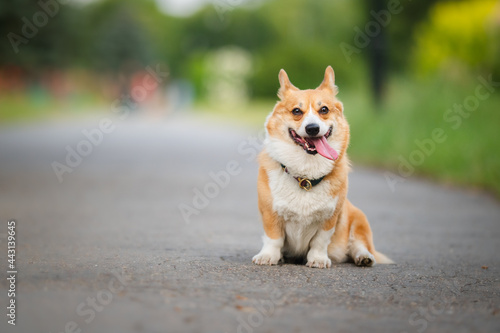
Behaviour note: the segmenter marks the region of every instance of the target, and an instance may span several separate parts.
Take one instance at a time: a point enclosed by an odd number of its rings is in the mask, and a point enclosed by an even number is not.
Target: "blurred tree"
[[[95,4],[95,7],[90,8],[87,20],[88,24],[93,25],[93,28],[88,30],[91,32],[87,37],[87,53],[92,61],[91,65],[100,72],[107,72],[115,74],[120,73],[130,73],[150,65],[154,57],[153,50],[149,37],[143,26],[136,17],[139,5],[129,1],[108,0]]]
[[[255,69],[249,77],[252,93],[258,97],[275,97],[278,86],[277,74],[281,68],[286,69],[297,86],[311,88],[320,84],[325,67],[332,64],[344,87],[347,83],[356,84],[361,65],[361,58],[348,64],[339,46],[340,42],[352,42],[352,28],[363,17],[357,4],[347,0],[342,0],[333,2],[322,0],[307,2],[300,0],[277,0],[266,2],[256,8],[250,9],[242,7],[225,12],[222,20],[214,8],[208,7],[187,20],[184,33],[186,37],[180,48],[186,54],[190,55],[188,62],[190,68],[183,73],[194,73],[193,68],[200,69],[200,54],[228,45],[235,45],[243,48],[250,52],[254,59]],[[197,74],[190,76],[194,79],[201,77]]]
[[[95,40],[95,46],[94,55],[92,58],[97,69],[107,71],[115,72],[120,72],[142,68],[149,64],[152,59],[152,54],[149,42],[142,28],[134,19],[127,8],[120,8],[110,16],[97,32],[97,37]]]
[[[379,106],[382,100],[387,77],[387,56],[389,52],[387,44],[386,30],[381,26],[380,32],[374,37],[369,45],[370,51],[370,64],[372,83],[372,88],[376,104]],[[386,5],[384,0],[371,0],[371,16],[373,12],[380,13],[382,10],[388,13]],[[380,111],[380,107],[376,109]]]
[[[277,0],[268,2],[257,10],[273,27],[275,39],[269,46],[256,54],[256,70],[252,79],[253,87],[255,95],[262,96],[274,97],[278,88],[277,77],[279,71],[282,67],[288,72],[293,83],[301,88],[314,88],[321,82],[325,68],[329,65],[333,65],[336,75],[336,81],[344,87],[358,85],[362,58],[356,58],[353,62],[347,61],[339,46],[342,42],[353,44],[353,28],[362,21],[363,15],[359,3],[350,1],[321,1],[307,2],[299,0]]]
[[[395,71],[400,71],[408,68],[411,62],[410,52],[414,44],[413,32],[416,27],[421,21],[425,19],[428,14],[429,10],[434,4],[443,0],[422,0],[416,1],[407,0],[400,2],[402,9],[400,13],[391,16],[390,22],[387,28],[388,38],[388,42],[387,46],[389,50],[388,54],[390,67],[389,69]],[[385,8],[388,8],[390,0],[383,0],[385,4]],[[366,0],[367,6],[370,6],[370,0]],[[448,2],[453,1],[462,1],[460,0],[444,0]],[[374,19],[370,15],[367,20]]]
[[[56,6],[49,8],[43,7],[35,1],[27,0],[5,1],[0,3],[0,33],[2,37],[0,41],[0,65],[15,65],[23,68],[29,73],[36,73],[45,68],[65,68],[73,64],[78,51],[76,33],[79,21],[75,6],[69,5],[61,5],[56,2]]]

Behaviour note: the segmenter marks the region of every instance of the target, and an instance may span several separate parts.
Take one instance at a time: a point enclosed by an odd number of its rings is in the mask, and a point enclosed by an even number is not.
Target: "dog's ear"
[[[335,84],[335,76],[333,68],[329,65],[326,69],[324,79],[320,86],[319,85],[318,89],[323,90],[330,90],[335,96],[338,92],[338,88]]]
[[[287,74],[284,69],[281,69],[279,75],[280,89],[279,87],[278,96],[281,100],[282,99],[284,98],[287,92],[291,90],[296,91],[298,90],[290,81]]]

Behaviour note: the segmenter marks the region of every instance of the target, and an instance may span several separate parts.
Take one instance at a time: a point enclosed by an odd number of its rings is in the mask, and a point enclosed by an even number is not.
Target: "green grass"
[[[222,103],[218,104],[204,101],[198,101],[194,107],[195,112],[206,114],[209,114],[215,117],[228,119],[230,121],[237,121],[253,127],[258,126],[263,126],[267,115],[273,110],[276,101],[268,100],[255,100],[250,103],[246,103],[234,105],[230,105]]]
[[[390,85],[386,103],[378,112],[370,105],[369,100],[360,98],[352,91],[348,92],[344,98],[347,117],[351,126],[351,145],[349,153],[353,160],[364,163],[388,168],[394,171],[396,175],[405,175],[399,173],[398,169],[406,160],[415,169],[413,175],[425,175],[447,183],[477,187],[489,190],[500,196],[500,94],[496,92],[486,99],[481,101],[474,111],[466,111],[464,117],[457,114],[455,119],[460,119],[461,123],[445,121],[444,114],[456,104],[463,105],[464,101],[474,94],[478,81],[460,87],[447,85],[441,82],[413,84],[395,79]],[[442,130],[444,140],[431,144],[432,134],[435,129]],[[417,140],[435,147],[427,152],[417,145]]]
[[[29,94],[23,93],[18,93],[4,94],[0,95],[0,124],[38,121],[48,119],[66,117],[85,114],[98,106],[102,105],[102,101],[96,97],[91,95],[74,96],[70,99],[60,100],[52,98],[42,92]]]
[[[466,117],[462,118],[460,126],[444,120],[444,113],[455,104],[463,104],[467,96],[473,96],[479,81],[473,80],[461,85],[436,81],[428,82],[413,82],[399,78],[393,78],[388,85],[385,104],[378,108],[374,108],[368,87],[361,85],[355,89],[342,89],[338,97],[344,103],[345,113],[351,128],[351,144],[348,151],[350,157],[355,163],[385,168],[397,175],[408,176],[397,171],[404,159],[414,168],[411,175],[428,177],[444,183],[484,189],[490,191],[500,198],[500,87],[486,100],[480,101],[479,106]],[[241,105],[228,107],[200,103],[199,107],[217,116],[237,120],[253,126],[262,126],[266,116],[274,106],[275,101],[257,101],[248,105]],[[416,141],[429,142],[435,129],[442,129],[444,141],[434,143],[434,149],[427,153],[417,146]]]

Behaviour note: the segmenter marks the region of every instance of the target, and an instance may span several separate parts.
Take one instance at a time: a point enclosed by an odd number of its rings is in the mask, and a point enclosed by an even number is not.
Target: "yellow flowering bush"
[[[427,20],[419,25],[415,31],[415,48],[413,54],[413,68],[420,74],[429,74],[441,71],[446,72],[460,70],[486,70],[492,72],[499,67],[500,61],[499,47],[500,41],[500,2],[495,0],[468,0],[459,2],[438,2],[431,9]]]

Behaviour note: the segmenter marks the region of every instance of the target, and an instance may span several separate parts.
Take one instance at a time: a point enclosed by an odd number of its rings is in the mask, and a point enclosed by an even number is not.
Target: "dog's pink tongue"
[[[318,153],[324,157],[331,160],[335,160],[338,158],[338,154],[336,150],[329,145],[325,137],[326,136],[323,136],[319,138],[311,138],[312,141],[315,146]]]

